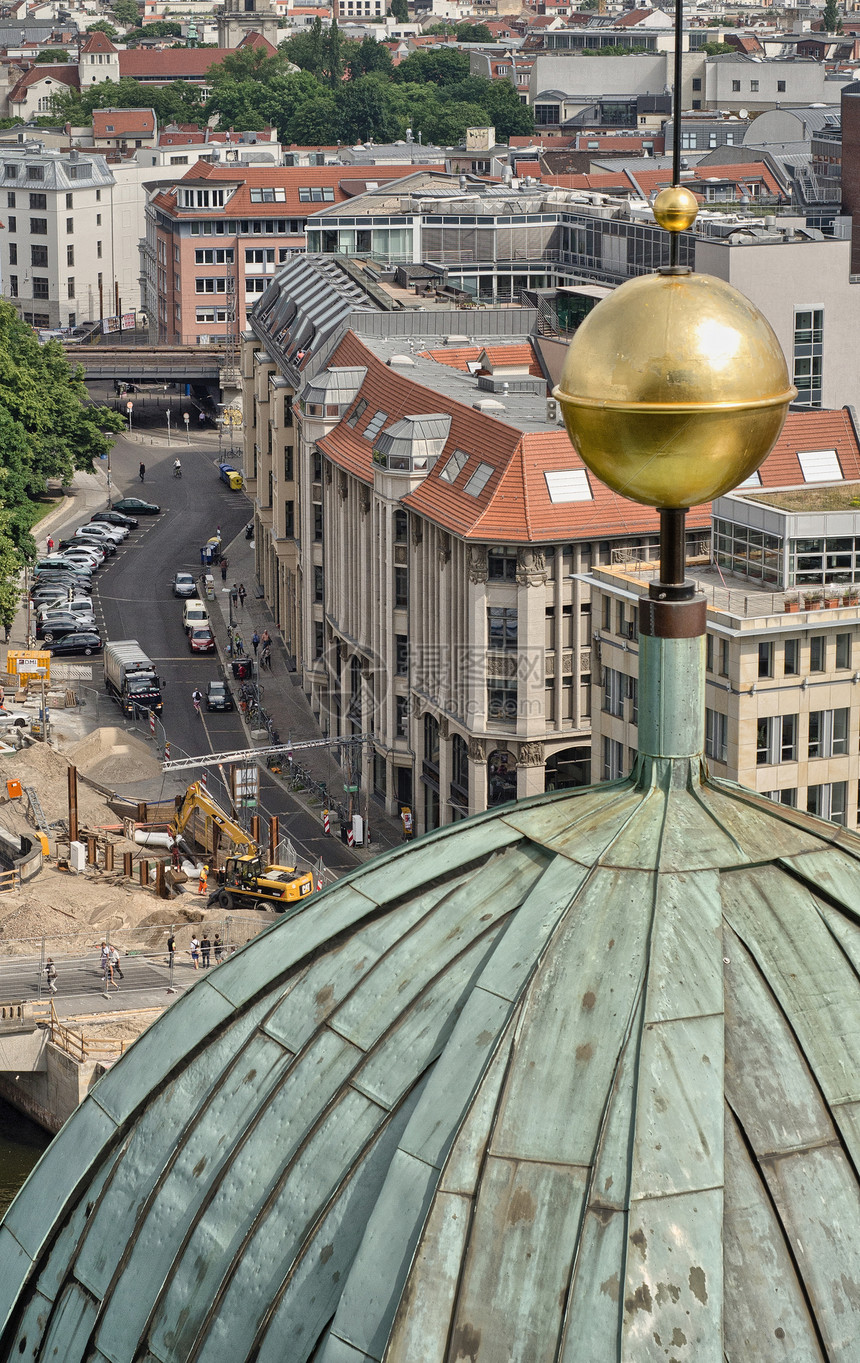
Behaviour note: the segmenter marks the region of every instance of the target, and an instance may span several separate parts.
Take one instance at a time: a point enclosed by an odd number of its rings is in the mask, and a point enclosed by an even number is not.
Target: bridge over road
[[[87,345],[78,347],[66,347],[70,363],[83,365],[86,381],[117,381],[137,384],[160,383],[183,383],[234,386],[239,376],[224,372],[224,351],[222,347],[132,346]]]

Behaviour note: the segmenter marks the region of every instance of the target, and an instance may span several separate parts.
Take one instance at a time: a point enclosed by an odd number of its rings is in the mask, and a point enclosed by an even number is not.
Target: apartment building
[[[50,151],[36,145],[3,150],[0,166],[5,231],[2,244],[3,295],[12,302],[25,321],[40,329],[71,326],[116,313],[118,299],[124,308],[136,308],[139,296],[136,232],[129,240],[132,211],[103,155]]]
[[[789,806],[814,812],[851,828],[858,827],[860,802],[860,513],[851,507],[860,501],[860,444],[850,411],[792,414],[775,452],[747,487],[714,502],[714,562],[703,559],[689,563],[689,575],[707,598],[705,752],[714,774],[735,780]],[[593,570],[589,575],[594,621],[592,685],[592,767],[594,779],[611,779],[629,770],[637,740],[638,603],[656,576],[656,563],[641,560]]]
[[[326,203],[337,204],[373,185],[385,184],[411,173],[411,166],[374,166],[371,173],[340,167],[274,167],[199,161],[174,182],[156,188],[146,208],[146,235],[141,247],[144,306],[152,322],[157,319],[159,340],[170,344],[209,344],[224,339],[236,310],[239,330],[244,328],[246,315],[267,289],[277,270],[293,253],[305,249],[307,218]]]
[[[615,552],[644,553],[657,543],[657,513],[622,501],[591,477],[571,450],[552,403],[535,341],[536,313],[526,308],[462,314],[441,309],[407,312],[382,289],[371,296],[354,266],[305,256],[286,267],[252,314],[243,345],[246,481],[254,499],[258,574],[324,733],[344,737],[373,733],[372,762],[364,774],[389,813],[410,804],[418,830],[433,828],[512,798],[588,781],[590,774],[591,600],[584,577],[595,564],[610,564]],[[708,511],[690,513],[690,538],[707,533]]]

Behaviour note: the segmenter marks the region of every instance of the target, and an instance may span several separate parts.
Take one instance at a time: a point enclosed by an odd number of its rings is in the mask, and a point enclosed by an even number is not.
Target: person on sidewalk
[[[270,646],[271,642],[271,637],[268,629],[264,629],[261,637],[261,641],[264,647]]]
[[[214,953],[216,966],[221,963],[223,950],[223,944],[220,934],[216,934],[214,940]]]
[[[53,962],[52,958],[48,958],[45,967],[45,976],[49,991],[53,995],[57,993],[56,981],[57,979],[57,972]]]
[[[255,658],[257,657],[260,641],[260,637],[256,629],[255,629],[251,640]]]
[[[175,934],[171,932],[167,941],[168,965],[172,968],[174,963],[175,947]]]
[[[228,559],[225,555],[221,560],[221,574],[222,582],[226,582],[228,563]]]
[[[55,542],[51,536],[48,536],[46,543],[46,546],[48,555],[53,554],[54,544]]]
[[[234,582],[231,587],[230,591],[232,607],[236,611],[238,600],[238,585]]]
[[[195,935],[193,936],[190,943],[190,953],[194,970],[197,971],[199,968],[199,942]]]
[[[271,648],[268,644],[263,650],[260,659],[260,664],[261,670],[271,671]]]
[[[244,610],[247,593],[243,583],[240,583],[238,590],[238,594],[240,607]]]
[[[205,932],[200,942],[202,961],[202,968],[210,968],[210,962],[211,942],[207,932]]]
[[[115,947],[111,945],[110,952],[110,962],[114,972],[118,976],[120,980],[124,979],[124,974],[121,969],[119,955]]]

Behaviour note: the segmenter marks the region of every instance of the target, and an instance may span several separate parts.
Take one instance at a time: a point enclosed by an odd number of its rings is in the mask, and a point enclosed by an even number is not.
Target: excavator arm
[[[236,855],[247,855],[256,851],[256,846],[248,833],[232,820],[208,794],[200,784],[196,782],[189,785],[171,825],[171,830],[175,839],[183,835],[197,813],[203,818],[202,837],[199,832],[196,839],[210,851],[214,851],[217,838],[231,841]]]

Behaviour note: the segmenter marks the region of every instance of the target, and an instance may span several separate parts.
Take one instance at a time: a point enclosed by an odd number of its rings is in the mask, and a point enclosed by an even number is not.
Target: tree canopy
[[[43,49],[35,56],[35,64],[52,64],[57,63],[64,64],[69,63],[71,59],[68,52],[61,49]]]
[[[62,346],[53,340],[42,346],[31,329],[23,323],[9,303],[0,300],[0,446],[3,450],[0,486],[0,577],[5,582],[9,554],[17,566],[33,557],[36,548],[29,531],[32,518],[32,501],[46,492],[49,478],[68,482],[75,469],[90,469],[95,458],[106,455],[112,444],[110,432],[123,428],[122,419],[109,408],[90,406],[80,366],[71,367]],[[0,620],[5,599],[0,588]]]
[[[111,9],[113,14],[118,23],[125,27],[136,26],[142,24],[142,15],[136,0],[114,0]]]
[[[120,36],[117,30],[111,23],[106,20],[99,20],[89,26],[87,32],[101,32],[105,34],[110,41],[114,41]]]
[[[79,91],[65,90],[54,97],[54,118],[78,126],[90,123],[95,108],[154,108],[159,121],[202,122],[216,114],[221,126],[254,131],[274,125],[282,142],[305,145],[404,140],[408,128],[416,139],[446,146],[461,142],[469,125],[493,125],[500,140],[533,131],[533,116],[510,83],[470,75],[468,53],[445,47],[413,53],[394,68],[389,48],[366,36],[361,43],[345,40],[336,22],[326,29],[317,18],[311,28],[284,41],[274,57],[261,48],[244,48],[231,53],[207,72],[212,94],[204,106],[197,88],[181,81],[159,88],[123,77],[119,82],[102,82]]]

